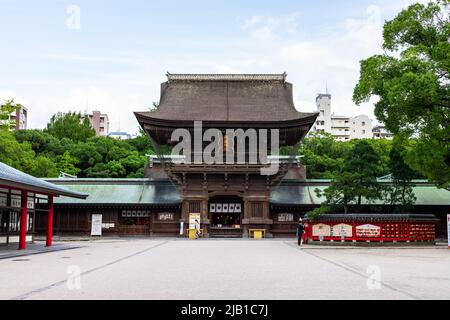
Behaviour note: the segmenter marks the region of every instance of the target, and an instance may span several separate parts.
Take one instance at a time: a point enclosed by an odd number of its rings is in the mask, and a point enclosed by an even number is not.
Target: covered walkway
[[[34,229],[34,214],[37,209],[35,204],[47,204],[48,212],[47,224],[46,247],[52,246],[53,223],[53,209],[54,197],[62,196],[81,199],[86,199],[88,194],[76,192],[70,190],[31,176],[0,162],[0,243],[10,245],[17,242],[19,250],[25,249],[27,241],[31,241]]]

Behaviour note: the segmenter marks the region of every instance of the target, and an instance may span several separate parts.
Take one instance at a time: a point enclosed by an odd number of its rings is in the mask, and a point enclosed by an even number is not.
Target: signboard
[[[340,237],[350,238],[354,235],[353,234],[352,226],[347,224],[338,224],[333,226],[332,234],[336,237]]]
[[[198,220],[198,224],[200,224],[200,213],[190,213],[189,216],[189,229],[195,229],[196,227],[195,219],[196,220]]]
[[[101,236],[102,234],[102,214],[92,214],[91,229],[91,236]]]
[[[329,225],[323,224],[317,224],[313,225],[312,235],[315,237],[320,237],[320,236],[324,237],[328,237],[331,236],[331,228]]]
[[[222,206],[222,212],[224,213],[228,213],[229,211],[228,212],[229,208],[229,204],[227,203],[223,203]]]
[[[216,211],[216,204],[212,203],[210,205],[210,211],[211,213],[215,213]]]
[[[369,224],[365,224],[367,225],[360,225],[356,227],[356,237],[365,238],[375,238],[380,237],[381,233],[381,228],[378,226],[373,225]]]
[[[236,203],[234,208],[234,212],[237,213],[241,213],[241,205],[240,203]]]
[[[448,214],[447,217],[448,233],[448,245],[450,249],[450,214]]]

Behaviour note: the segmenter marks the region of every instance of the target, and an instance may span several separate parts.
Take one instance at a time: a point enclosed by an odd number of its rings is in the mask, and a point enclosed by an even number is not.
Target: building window
[[[362,126],[365,126],[366,123],[364,122],[362,122]]]
[[[367,132],[364,130],[362,130],[362,134],[365,134]]]
[[[263,203],[261,202],[252,202],[251,205],[251,217],[257,217],[255,218],[263,217]]]
[[[193,202],[189,202],[189,213],[201,213],[201,201],[191,201]]]

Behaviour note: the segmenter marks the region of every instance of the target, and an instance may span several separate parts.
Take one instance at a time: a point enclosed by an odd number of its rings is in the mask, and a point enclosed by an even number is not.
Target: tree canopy
[[[403,139],[406,146],[405,162],[441,187],[450,188],[450,81],[449,77],[450,67],[450,0],[439,0],[425,5],[419,3],[410,6],[384,25],[383,42],[384,54],[373,56],[361,62],[360,79],[354,90],[353,99],[357,104],[368,101],[373,97],[379,98],[375,105],[375,116],[399,139]]]

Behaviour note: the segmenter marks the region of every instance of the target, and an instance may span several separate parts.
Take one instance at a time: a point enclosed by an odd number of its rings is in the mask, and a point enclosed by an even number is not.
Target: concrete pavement
[[[450,250],[444,247],[416,248],[330,248],[304,247],[299,249],[293,240],[203,240],[195,241],[168,239],[114,239],[80,243],[82,247],[66,251],[60,251],[30,256],[25,259],[0,259],[0,299],[234,299],[430,299],[450,299]]]

